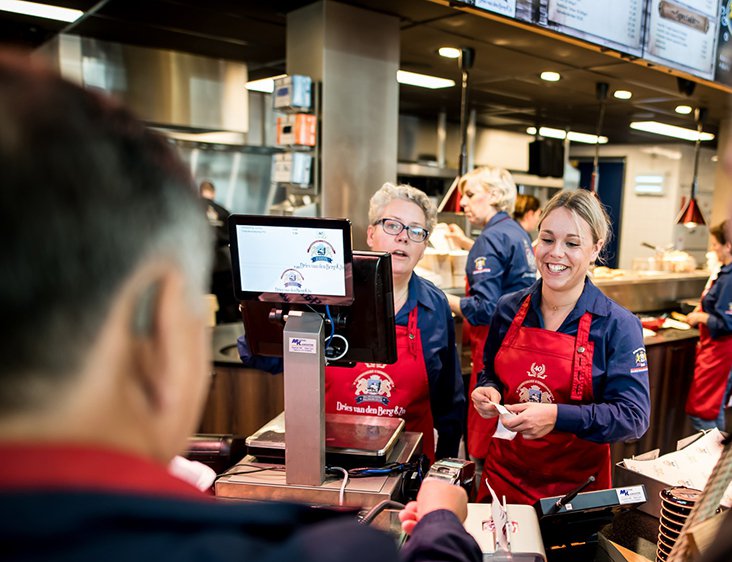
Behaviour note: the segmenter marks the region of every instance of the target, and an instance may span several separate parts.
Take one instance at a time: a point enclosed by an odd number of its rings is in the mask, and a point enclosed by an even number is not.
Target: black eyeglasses
[[[427,238],[430,231],[420,226],[406,225],[395,219],[387,218],[383,218],[373,223],[376,225],[380,224],[385,232],[390,235],[395,236],[399,234],[406,229],[408,238],[413,241],[419,243],[424,242]]]

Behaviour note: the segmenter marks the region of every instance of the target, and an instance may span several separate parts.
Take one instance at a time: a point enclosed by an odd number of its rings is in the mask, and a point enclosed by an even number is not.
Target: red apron
[[[609,444],[600,444],[581,439],[570,433],[552,431],[541,439],[527,440],[518,433],[513,440],[491,439],[478,494],[479,502],[491,497],[485,485],[486,477],[500,499],[505,494],[507,503],[532,504],[540,498],[566,494],[594,475],[596,480],[587,490],[605,489],[611,487],[611,460]],[[582,404],[592,402],[592,362],[594,343],[588,340],[592,315],[587,311],[580,320],[576,337],[540,328],[522,327],[530,302],[530,295],[524,301],[515,317],[495,358],[495,370],[505,386],[504,403],[509,404],[529,402]]]
[[[357,363],[353,368],[328,366],[325,371],[325,401],[327,413],[399,417],[405,419],[405,430],[423,433],[423,451],[433,463],[435,454],[434,425],[431,409],[429,384],[422,346],[420,331],[417,326],[418,306],[409,313],[408,326],[396,326],[397,362],[391,365],[367,363]]]
[[[482,459],[486,457],[490,440],[495,431],[497,423],[496,418],[487,419],[480,416],[470,397],[477,383],[477,377],[484,367],[483,358],[485,344],[489,329],[488,325],[473,326],[465,320],[464,329],[468,326],[471,349],[471,370],[468,393],[467,443],[469,455],[475,458]]]
[[[716,420],[720,412],[728,377],[732,368],[732,334],[716,339],[712,339],[706,324],[699,324],[700,337],[697,347],[694,375],[689,392],[685,410],[688,415],[698,417],[705,420]]]

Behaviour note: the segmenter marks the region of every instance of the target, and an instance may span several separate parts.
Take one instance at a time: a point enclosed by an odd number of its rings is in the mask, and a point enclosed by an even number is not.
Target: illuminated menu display
[[[475,0],[475,7],[483,9],[503,15],[508,16],[512,18],[516,16],[516,0]]]
[[[645,49],[643,55],[644,59],[689,72],[702,78],[713,79],[716,54],[716,45],[718,30],[718,16],[719,0],[684,0],[686,1],[651,0]]]
[[[543,0],[547,9],[547,27],[566,34],[622,52],[640,57],[642,53],[644,8],[647,0],[615,0],[608,2],[593,0]]]

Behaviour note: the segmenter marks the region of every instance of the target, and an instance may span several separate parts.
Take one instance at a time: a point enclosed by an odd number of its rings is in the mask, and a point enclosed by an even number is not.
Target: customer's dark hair
[[[54,392],[80,368],[123,284],[143,262],[160,258],[177,264],[188,278],[191,298],[181,306],[197,306],[194,296],[205,284],[209,259],[209,232],[191,176],[165,139],[147,128],[117,103],[66,81],[28,55],[6,51],[0,54],[0,168],[3,172],[0,200],[0,327],[0,412],[7,413],[53,397]]]

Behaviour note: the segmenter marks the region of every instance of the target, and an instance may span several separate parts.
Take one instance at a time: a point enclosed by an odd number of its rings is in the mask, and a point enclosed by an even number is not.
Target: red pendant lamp
[[[705,225],[706,223],[696,198],[696,194],[698,185],[698,167],[701,137],[704,119],[706,112],[706,108],[695,108],[695,119],[697,123],[697,136],[695,144],[694,158],[693,177],[691,187],[691,191],[689,199],[682,208],[676,219],[676,224],[681,224],[690,229]]]

